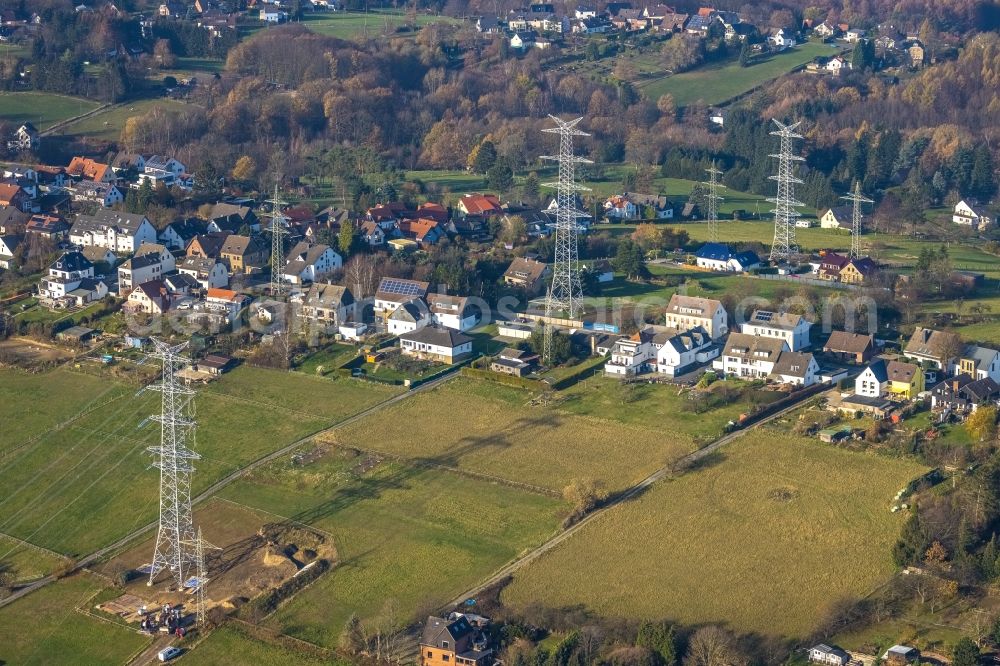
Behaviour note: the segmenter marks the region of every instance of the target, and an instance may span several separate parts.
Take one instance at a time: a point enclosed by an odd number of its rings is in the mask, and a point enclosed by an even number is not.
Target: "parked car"
[[[171,660],[180,655],[182,651],[180,648],[173,646],[169,646],[158,652],[157,657],[160,662],[166,662]]]

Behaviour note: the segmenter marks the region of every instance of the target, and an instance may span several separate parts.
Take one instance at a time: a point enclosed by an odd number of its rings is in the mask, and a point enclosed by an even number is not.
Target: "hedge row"
[[[330,562],[320,559],[309,569],[304,571],[299,575],[288,580],[278,587],[262,594],[248,602],[240,611],[240,615],[251,622],[258,622],[264,619],[278,608],[282,602],[301,590],[316,579],[330,568]]]
[[[461,373],[465,376],[490,381],[501,384],[511,386],[532,390],[540,391],[547,388],[543,383],[536,380],[505,374],[498,373],[488,370],[480,369],[469,367],[463,367]]]

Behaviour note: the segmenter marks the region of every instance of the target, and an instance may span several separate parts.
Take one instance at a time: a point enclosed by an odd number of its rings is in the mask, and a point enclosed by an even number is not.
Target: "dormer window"
[[[444,649],[448,649],[449,647],[449,642],[447,641],[442,641],[442,648]]]

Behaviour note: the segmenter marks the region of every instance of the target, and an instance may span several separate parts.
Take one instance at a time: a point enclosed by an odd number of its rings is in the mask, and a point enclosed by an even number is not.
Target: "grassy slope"
[[[135,116],[145,116],[158,111],[167,112],[177,112],[194,107],[184,102],[168,99],[153,99],[130,102],[109,109],[67,126],[59,130],[58,134],[75,136],[83,138],[106,141],[118,141],[121,136],[121,132],[128,118]]]
[[[56,94],[33,92],[0,92],[0,119],[15,125],[30,121],[41,131],[54,124],[97,108],[99,103],[84,99]]]
[[[260,640],[249,635],[236,625],[226,625],[215,630],[189,654],[184,657],[184,665],[214,665],[227,663],[234,664],[260,664],[270,666],[317,666],[331,662],[315,658]]]
[[[725,102],[809,62],[819,55],[831,56],[838,52],[834,46],[813,42],[809,42],[793,49],[761,60],[749,67],[743,68],[735,61],[702,67],[692,71],[674,75],[645,84],[641,89],[649,98],[655,100],[665,94],[671,94],[679,107],[699,101],[711,105]]]
[[[81,554],[97,548],[155,518],[157,478],[145,448],[158,441],[159,432],[154,422],[138,430],[138,424],[159,407],[156,394],[147,393],[135,398],[130,391],[114,403],[85,417],[67,429],[48,434],[0,462],[0,531],[67,554]],[[344,379],[333,381],[241,367],[218,382],[195,400],[199,425],[195,449],[203,456],[197,463],[192,489],[197,492],[233,469],[392,395],[391,389]],[[62,419],[75,413],[67,409]]]
[[[332,433],[331,439],[339,444],[371,449],[463,469],[468,469],[559,491],[575,478],[597,478],[612,488],[621,488],[641,479],[655,469],[691,450],[695,443],[688,437],[663,438],[661,428],[626,425],[614,420],[574,414],[547,407],[526,407],[531,395],[525,391],[462,378],[389,408],[385,412]],[[728,418],[720,414],[699,416],[720,429]],[[664,419],[660,427],[668,427],[673,419]]]
[[[268,622],[274,629],[327,646],[335,646],[341,629],[352,611],[365,619],[378,615],[389,598],[398,602],[401,623],[414,619],[418,608],[444,603],[556,529],[563,510],[562,501],[445,472],[420,470],[398,463],[381,463],[370,469],[357,467],[364,457],[353,458],[345,452],[331,452],[320,461],[302,468],[283,460],[222,491],[225,498],[314,525],[334,534],[340,560],[338,567],[280,609]]]
[[[370,38],[374,39],[384,36],[413,34],[408,32],[396,33],[397,29],[405,28],[409,25],[405,15],[400,12],[385,10],[366,12],[320,12],[306,13],[302,24],[312,31],[324,35],[349,40]],[[439,22],[455,25],[461,23],[456,19],[437,15],[417,14],[415,23],[418,28],[432,23]]]
[[[115,624],[96,620],[75,611],[75,607],[87,607],[89,602],[105,585],[91,574],[79,574],[46,587],[0,610],[0,659],[6,663],[24,665],[34,664],[39,665],[57,664],[95,666],[101,664],[118,665],[123,663],[149,643],[149,638]]]
[[[846,452],[769,428],[749,433],[701,470],[658,485],[638,500],[616,507],[519,574],[504,594],[505,601],[516,608],[536,601],[557,607],[582,604],[603,615],[636,617],[665,617],[689,624],[724,623],[736,630],[804,637],[814,627],[828,601],[865,594],[893,570],[888,551],[904,518],[887,511],[895,491],[924,469],[912,463]],[[775,499],[774,492],[791,492],[791,500]]]

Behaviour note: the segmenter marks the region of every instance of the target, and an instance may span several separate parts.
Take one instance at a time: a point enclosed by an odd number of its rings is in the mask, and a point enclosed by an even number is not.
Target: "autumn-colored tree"
[[[997,429],[997,408],[994,406],[980,406],[967,419],[965,425],[966,429],[969,434],[975,441],[982,442],[991,440],[996,437]]]
[[[940,566],[946,561],[948,555],[946,550],[940,542],[935,540],[927,550],[924,558],[926,563],[930,565]]]
[[[233,179],[242,182],[246,182],[254,180],[257,170],[257,166],[256,162],[251,156],[243,155],[237,161],[231,173]]]

